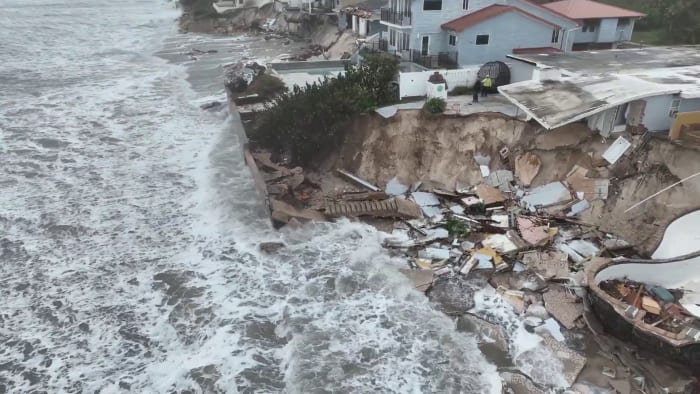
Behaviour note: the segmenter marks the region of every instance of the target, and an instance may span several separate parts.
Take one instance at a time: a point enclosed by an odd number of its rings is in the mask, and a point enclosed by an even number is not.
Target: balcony
[[[458,67],[458,52],[440,52],[437,54],[422,55],[420,50],[412,50],[410,53],[410,61],[427,68],[445,68],[450,69]]]
[[[389,8],[381,8],[380,15],[381,21],[400,26],[411,26],[412,20],[411,11],[400,11],[395,9]]]

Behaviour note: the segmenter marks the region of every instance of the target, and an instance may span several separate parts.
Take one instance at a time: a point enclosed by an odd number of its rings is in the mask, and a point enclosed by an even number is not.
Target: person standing
[[[479,96],[481,92],[481,82],[478,78],[473,87],[473,103],[478,103],[479,99]]]
[[[488,92],[493,86],[493,80],[491,79],[489,74],[487,74],[483,80],[481,82],[481,96],[483,97],[487,97],[488,93]]]

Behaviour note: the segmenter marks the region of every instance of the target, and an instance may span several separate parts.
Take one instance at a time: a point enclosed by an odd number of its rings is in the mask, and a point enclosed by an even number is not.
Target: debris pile
[[[599,284],[600,288],[614,298],[630,306],[625,312],[630,318],[639,319],[650,325],[677,335],[690,327],[695,327],[696,330],[700,329],[700,316],[694,315],[692,311],[685,308],[683,303],[684,291],[679,289],[667,289],[663,287],[650,285],[625,279],[613,279],[604,281]]]
[[[594,200],[607,200],[610,183],[606,177],[577,165],[559,180],[544,184],[534,183],[543,161],[533,152],[515,154],[503,149],[496,164],[487,155],[475,155],[474,160],[479,166],[482,178],[473,185],[456,184],[450,187],[430,181],[419,181],[408,185],[395,177],[384,184],[376,184],[342,169],[336,170],[334,177],[314,178],[317,174],[307,174],[300,168],[293,168],[273,162],[268,152],[246,153],[246,159],[256,165],[253,171],[257,185],[264,188],[274,222],[279,225],[292,224],[308,220],[326,220],[343,217],[362,218],[388,232],[382,244],[394,255],[405,259],[407,266],[400,270],[408,279],[446,314],[462,318],[474,308],[474,290],[469,283],[476,278],[487,278],[484,283],[522,319],[522,326],[542,337],[542,342],[563,365],[567,384],[572,388],[587,364],[573,331],[590,325],[584,305],[586,278],[584,271],[596,257],[614,258],[634,251],[631,245],[618,237],[576,219],[578,215],[590,209]],[[608,293],[646,314],[644,321],[675,333],[690,317],[682,307],[681,293],[650,287],[628,281],[616,281],[599,285]],[[481,331],[499,326],[476,315],[470,315]],[[599,371],[611,384],[628,384],[626,380],[613,378]],[[525,376],[535,386],[547,386],[544,382]],[[521,377],[514,371],[512,377]]]

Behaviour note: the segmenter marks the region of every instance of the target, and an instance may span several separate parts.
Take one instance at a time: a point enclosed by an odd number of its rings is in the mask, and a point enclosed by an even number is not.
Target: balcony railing
[[[420,50],[412,50],[410,53],[410,61],[427,68],[458,68],[458,52],[440,52],[437,54],[422,55]]]
[[[380,15],[381,21],[382,21],[396,25],[405,26],[410,26],[412,22],[411,20],[412,18],[411,11],[400,11],[395,9],[389,8],[381,8]]]

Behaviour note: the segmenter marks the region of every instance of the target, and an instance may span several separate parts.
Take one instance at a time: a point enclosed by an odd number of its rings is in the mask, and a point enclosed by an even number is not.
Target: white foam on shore
[[[472,312],[500,325],[505,331],[509,345],[509,353],[517,368],[529,376],[535,381],[541,384],[557,387],[568,387],[563,374],[563,366],[551,352],[542,345],[542,338],[536,334],[531,333],[526,330],[523,321],[514,311],[512,306],[495,292],[492,287],[487,286],[475,293],[475,306]]]

